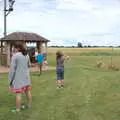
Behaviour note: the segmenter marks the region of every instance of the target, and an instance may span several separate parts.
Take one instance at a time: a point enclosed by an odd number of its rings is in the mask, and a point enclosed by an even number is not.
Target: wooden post
[[[7,54],[7,66],[10,66],[10,43],[6,44],[7,46],[7,52],[6,50]]]
[[[111,67],[113,64],[113,47],[112,45],[112,49],[111,58]]]
[[[3,41],[1,41],[1,54],[3,54]]]
[[[11,62],[12,52],[12,43],[10,43],[10,60]]]
[[[46,59],[47,59],[48,50],[47,46],[47,42],[45,42],[45,47]]]
[[[37,42],[37,50],[39,51],[40,50],[41,52],[41,42],[39,42],[41,41]]]
[[[45,43],[45,48],[46,54],[48,52],[47,43],[46,41]]]

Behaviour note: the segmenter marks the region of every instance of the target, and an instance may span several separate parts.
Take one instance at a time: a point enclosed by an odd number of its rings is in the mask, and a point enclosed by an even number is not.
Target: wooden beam
[[[39,42],[41,41],[37,42],[37,46],[36,46],[38,51],[41,51],[41,42]]]
[[[9,68],[10,64],[10,45],[9,41],[6,45],[6,48],[7,52],[6,50],[7,56],[7,65]]]
[[[1,52],[3,55],[3,41],[1,41]]]

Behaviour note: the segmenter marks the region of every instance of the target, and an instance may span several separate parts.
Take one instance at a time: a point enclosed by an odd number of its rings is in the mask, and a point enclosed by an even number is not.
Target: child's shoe
[[[25,107],[30,108],[33,106],[28,104],[28,105]]]
[[[60,89],[62,87],[58,86],[57,87],[56,89]]]
[[[11,112],[16,113],[20,112],[20,109],[12,109]]]
[[[64,88],[64,85],[61,85],[61,88]]]

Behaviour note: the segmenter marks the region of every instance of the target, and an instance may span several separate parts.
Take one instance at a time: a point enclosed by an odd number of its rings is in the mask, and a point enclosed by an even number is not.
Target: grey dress
[[[28,55],[25,56],[20,52],[16,53],[12,56],[11,67],[10,65],[9,77],[8,75],[10,83],[12,80],[12,84],[13,88],[17,89],[22,88],[28,85],[31,85],[31,83],[29,75],[29,66],[30,62],[29,57]]]

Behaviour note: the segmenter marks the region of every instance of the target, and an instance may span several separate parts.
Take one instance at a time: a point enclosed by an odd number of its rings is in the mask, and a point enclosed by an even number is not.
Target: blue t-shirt
[[[37,55],[36,58],[37,63],[42,63],[44,59],[44,55],[40,53],[40,54]]]

